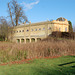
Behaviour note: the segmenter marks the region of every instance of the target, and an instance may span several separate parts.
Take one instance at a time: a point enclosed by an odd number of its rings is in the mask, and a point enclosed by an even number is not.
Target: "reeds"
[[[0,42],[0,63],[11,61],[19,60],[26,59],[34,58],[39,57],[37,58],[43,57],[41,58],[46,57],[56,56],[71,55],[75,55],[75,41],[73,40],[59,40],[61,41],[57,40],[56,41],[51,39],[52,40],[39,41],[41,42],[34,43],[20,44],[12,43],[4,42]]]

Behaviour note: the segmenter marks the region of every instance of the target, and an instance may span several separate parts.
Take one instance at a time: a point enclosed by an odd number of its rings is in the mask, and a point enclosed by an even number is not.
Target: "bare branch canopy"
[[[19,26],[17,25],[21,22],[28,22],[28,20],[23,10],[23,7],[19,5],[21,4],[18,4],[16,0],[12,0],[12,1],[8,3],[8,12],[11,19],[11,22],[13,26]]]

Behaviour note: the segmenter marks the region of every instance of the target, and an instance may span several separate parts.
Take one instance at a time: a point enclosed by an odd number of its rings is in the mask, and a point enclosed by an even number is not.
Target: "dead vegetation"
[[[18,60],[27,59],[34,58],[39,57],[37,58],[44,57],[59,56],[68,55],[75,55],[75,41],[73,40],[63,40],[65,39],[61,40],[58,40],[50,38],[47,38],[46,40],[35,43],[20,44],[12,43],[4,42],[0,42],[0,63],[5,62]]]

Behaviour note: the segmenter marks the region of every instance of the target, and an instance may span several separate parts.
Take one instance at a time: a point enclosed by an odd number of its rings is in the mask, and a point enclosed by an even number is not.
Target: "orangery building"
[[[14,27],[13,30],[13,34],[10,34],[9,38],[12,42],[21,43],[35,42],[39,41],[45,38],[49,35],[54,31],[67,32],[69,31],[69,25],[67,19],[66,19],[62,17],[58,18],[57,20],[47,21],[35,23],[31,23],[31,22],[28,24],[25,23]]]

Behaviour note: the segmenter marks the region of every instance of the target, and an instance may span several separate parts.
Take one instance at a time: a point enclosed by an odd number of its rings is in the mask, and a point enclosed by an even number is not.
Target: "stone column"
[[[37,42],[37,38],[35,38],[35,42]]]
[[[30,44],[31,42],[31,37],[30,39]]]
[[[29,23],[29,34],[30,44],[31,42],[31,20]]]
[[[45,37],[49,36],[48,35],[48,24],[46,24],[45,27]]]
[[[26,37],[24,40],[24,41],[26,45]]]
[[[20,38],[20,42],[21,44],[21,40]]]

